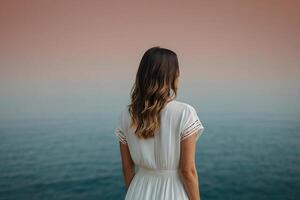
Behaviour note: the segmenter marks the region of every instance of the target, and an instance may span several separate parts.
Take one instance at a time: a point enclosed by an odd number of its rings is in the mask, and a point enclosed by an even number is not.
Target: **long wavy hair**
[[[160,126],[160,112],[168,102],[176,98],[177,96],[177,87],[176,80],[180,74],[177,54],[170,50],[159,46],[155,46],[147,50],[144,54],[140,62],[135,82],[130,92],[131,98],[131,103],[127,106],[131,117],[131,126],[133,129],[135,134],[140,138],[146,138],[153,137]]]

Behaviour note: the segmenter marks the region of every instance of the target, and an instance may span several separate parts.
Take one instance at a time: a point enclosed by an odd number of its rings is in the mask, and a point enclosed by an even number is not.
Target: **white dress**
[[[117,139],[121,142],[128,145],[132,159],[137,167],[138,169],[134,176],[126,193],[125,200],[178,200],[188,200],[188,197],[180,178],[179,173],[180,147],[180,142],[194,133],[196,133],[196,142],[204,130],[204,128],[194,108],[190,105],[173,99],[172,101],[168,102],[161,112],[161,125],[154,138],[140,139],[135,135],[130,127],[130,116],[127,107],[121,111],[116,129],[115,129],[114,133]]]

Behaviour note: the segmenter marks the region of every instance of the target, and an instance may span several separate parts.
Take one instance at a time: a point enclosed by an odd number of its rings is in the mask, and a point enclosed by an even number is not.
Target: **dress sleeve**
[[[127,144],[127,141],[125,131],[126,130],[124,124],[125,126],[124,121],[124,116],[122,111],[118,118],[116,127],[114,132],[115,136],[118,140],[124,144]]]
[[[180,135],[180,141],[181,141],[185,139],[195,133],[196,135],[196,141],[198,140],[199,136],[203,134],[204,130],[204,128],[198,116],[196,111],[192,106],[188,105],[186,109],[184,110],[182,123]]]

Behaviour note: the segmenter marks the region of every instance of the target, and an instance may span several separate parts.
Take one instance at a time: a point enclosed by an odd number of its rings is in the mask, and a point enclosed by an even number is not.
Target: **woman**
[[[123,109],[119,117],[118,123],[114,133],[119,141],[122,164],[122,168],[127,191],[125,199],[128,200],[183,200],[187,199],[194,200],[199,200],[200,196],[197,172],[195,164],[195,144],[199,137],[203,133],[204,128],[198,117],[194,108],[189,104],[175,100],[177,96],[177,91],[179,79],[179,68],[178,59],[176,53],[168,49],[157,46],[149,49],[145,52],[141,60],[136,76],[135,83],[131,90],[131,103]],[[135,166],[139,168],[135,173]]]

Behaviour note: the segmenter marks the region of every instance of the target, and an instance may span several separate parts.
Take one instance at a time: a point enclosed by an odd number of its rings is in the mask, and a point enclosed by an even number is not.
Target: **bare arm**
[[[131,182],[135,174],[135,166],[130,154],[130,152],[127,144],[123,144],[122,142],[118,142],[120,143],[120,151],[122,163],[122,169],[125,183],[126,189],[128,189]]]
[[[180,171],[181,179],[190,200],[200,200],[200,195],[198,179],[197,171],[195,163],[195,146],[196,144],[195,139],[196,134],[195,133],[181,141],[181,145],[180,166]]]

